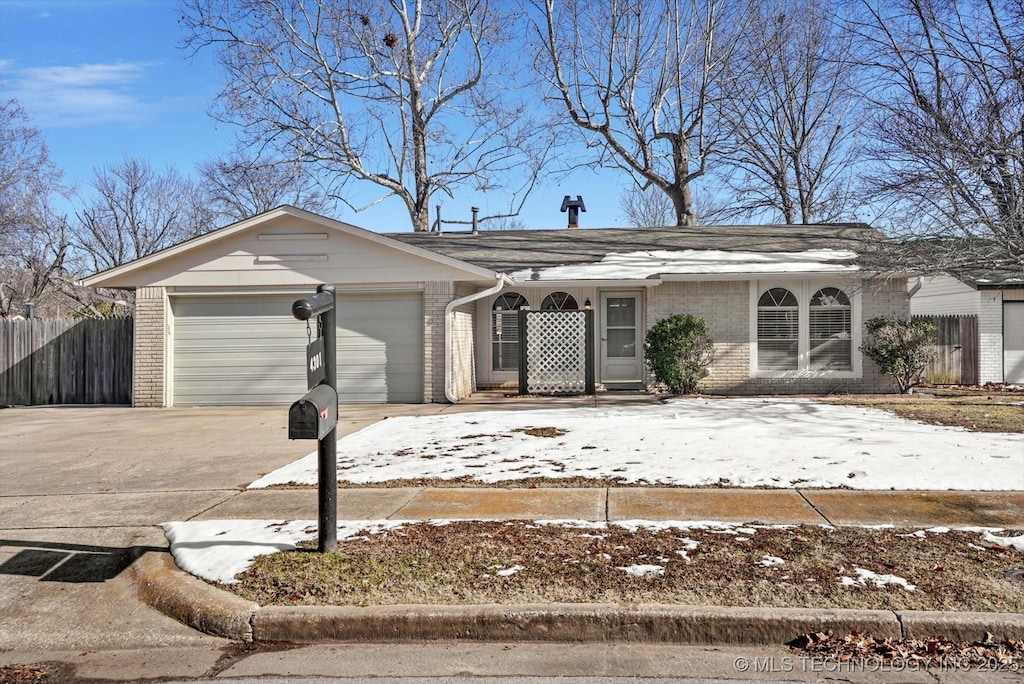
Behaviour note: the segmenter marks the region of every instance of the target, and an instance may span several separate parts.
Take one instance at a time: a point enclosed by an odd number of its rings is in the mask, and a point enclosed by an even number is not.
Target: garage
[[[1024,383],[1024,301],[1003,302],[1003,333],[1004,381],[1010,383]]]
[[[173,403],[178,406],[288,404],[306,392],[305,359],[306,325],[291,317],[291,304],[299,295],[285,295],[175,296],[170,298],[173,325],[172,350]],[[337,344],[339,401],[343,403],[420,403],[424,400],[423,335],[423,298],[421,292],[338,293],[337,299]]]

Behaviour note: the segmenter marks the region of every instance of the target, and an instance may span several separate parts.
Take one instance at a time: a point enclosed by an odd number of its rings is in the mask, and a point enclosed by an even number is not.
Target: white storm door
[[[600,382],[609,385],[617,386],[632,385],[642,386],[643,380],[642,337],[641,332],[642,310],[642,301],[640,292],[601,292],[600,297],[601,314],[600,333]]]

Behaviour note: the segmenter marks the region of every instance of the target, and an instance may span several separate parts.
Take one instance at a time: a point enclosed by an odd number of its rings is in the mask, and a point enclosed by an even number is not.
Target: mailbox
[[[336,426],[338,419],[338,399],[336,390],[325,384],[321,384],[314,387],[303,397],[291,405],[288,416],[288,439],[310,439],[321,440]]]

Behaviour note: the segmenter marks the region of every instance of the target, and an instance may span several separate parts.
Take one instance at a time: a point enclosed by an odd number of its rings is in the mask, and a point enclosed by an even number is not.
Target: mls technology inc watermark
[[[987,659],[947,657],[931,660],[863,658],[843,660],[835,657],[819,656],[798,657],[784,656],[773,656],[762,658],[737,657],[732,664],[736,672],[761,674],[776,673],[873,673],[886,672],[991,671],[1014,672],[1024,670],[1020,663],[1004,663],[994,658]]]

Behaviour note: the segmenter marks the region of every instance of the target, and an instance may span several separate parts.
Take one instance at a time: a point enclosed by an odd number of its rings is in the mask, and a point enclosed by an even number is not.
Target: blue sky
[[[178,23],[179,9],[176,0],[0,0],[0,76],[3,98],[16,97],[43,134],[54,159],[70,184],[86,186],[94,168],[130,156],[148,159],[155,168],[173,167],[190,174],[197,163],[222,155],[232,148],[235,132],[232,126],[217,123],[207,114],[222,78],[211,51],[192,57],[179,47],[184,35]],[[584,171],[546,182],[533,193],[520,219],[530,228],[564,228],[567,218],[558,211],[563,195],[583,195],[588,211],[580,217],[582,227],[621,226],[618,204],[619,187],[630,182],[624,175],[596,174]],[[359,215],[341,207],[335,217],[380,232],[409,230],[409,220],[402,204],[393,198]],[[487,213],[487,197],[444,199],[445,218],[469,219],[469,205],[476,203]],[[357,190],[361,196],[352,198],[358,206],[379,196],[371,185]],[[495,210],[502,205],[504,198],[495,201]]]

